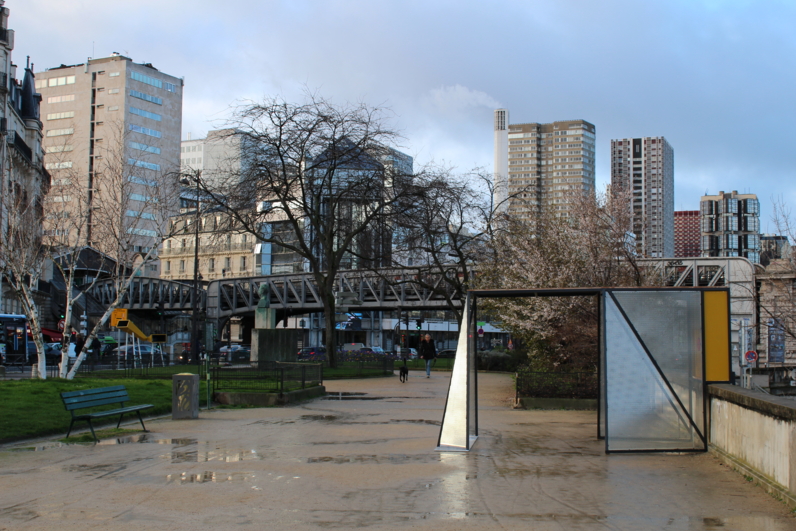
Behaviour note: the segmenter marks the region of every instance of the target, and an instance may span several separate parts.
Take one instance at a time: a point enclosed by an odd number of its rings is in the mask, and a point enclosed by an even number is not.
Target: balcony
[[[31,149],[22,138],[16,131],[8,131],[7,141],[9,145],[13,145],[16,150],[26,159],[28,163],[33,164],[32,151]]]
[[[0,42],[4,44],[9,48],[13,48],[14,36],[14,31],[10,29],[4,28],[0,28]]]

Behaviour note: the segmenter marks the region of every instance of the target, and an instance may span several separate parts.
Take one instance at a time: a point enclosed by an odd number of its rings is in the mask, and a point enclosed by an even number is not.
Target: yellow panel
[[[728,291],[704,291],[703,306],[705,347],[706,381],[715,382],[730,382],[730,377],[729,310]]]
[[[127,309],[117,308],[112,311],[110,322],[110,326],[116,327],[119,321],[128,319],[127,313],[128,313]]]

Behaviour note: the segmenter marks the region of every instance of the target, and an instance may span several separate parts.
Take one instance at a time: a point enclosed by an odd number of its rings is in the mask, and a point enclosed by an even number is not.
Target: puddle
[[[191,474],[183,472],[182,474],[170,474],[166,476],[167,483],[172,484],[209,483],[240,482],[246,482],[255,480],[255,474],[248,472],[217,473],[212,471],[205,471],[201,473]]]
[[[311,464],[320,463],[343,464],[395,464],[397,465],[411,463],[424,463],[439,462],[441,459],[441,454],[427,455],[394,455],[373,455],[339,456],[335,457],[329,456],[307,458],[306,463]]]

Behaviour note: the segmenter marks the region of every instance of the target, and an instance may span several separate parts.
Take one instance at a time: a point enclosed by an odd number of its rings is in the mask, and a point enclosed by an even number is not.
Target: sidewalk
[[[604,443],[596,439],[596,412],[511,410],[512,382],[509,375],[479,374],[481,435],[470,454],[443,454],[434,452],[450,373],[434,372],[431,379],[412,371],[408,384],[400,384],[397,377],[327,382],[330,398],[284,408],[201,411],[199,421],[154,420],[147,423],[151,433],[96,445],[45,445],[31,450],[2,448],[0,457],[0,529],[290,529],[427,529],[436,531],[470,529],[588,530],[703,529],[782,531],[796,529],[796,521],[787,508],[707,454],[678,455],[642,454],[604,456]]]

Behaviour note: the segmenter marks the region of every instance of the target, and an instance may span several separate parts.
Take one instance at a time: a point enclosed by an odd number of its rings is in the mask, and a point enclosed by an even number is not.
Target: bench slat
[[[82,420],[90,418],[101,418],[109,416],[113,416],[136,411],[150,408],[155,406],[149,404],[142,404],[144,405],[131,406],[123,408],[116,409],[81,415],[75,416],[75,420]]]
[[[68,398],[98,394],[115,391],[126,391],[125,385],[120,385],[118,386],[112,386],[100,388],[81,390],[77,391],[65,392],[61,393],[61,398]]]
[[[103,400],[96,400],[89,402],[80,403],[76,404],[65,404],[66,411],[72,411],[80,409],[87,409],[95,407],[116,404],[123,405],[124,402],[128,402],[129,399],[110,398]]]
[[[74,404],[90,402],[96,400],[102,400],[110,398],[115,398],[122,399],[129,396],[126,391],[115,391],[113,392],[93,395],[89,396],[82,397],[62,398],[64,404]]]

